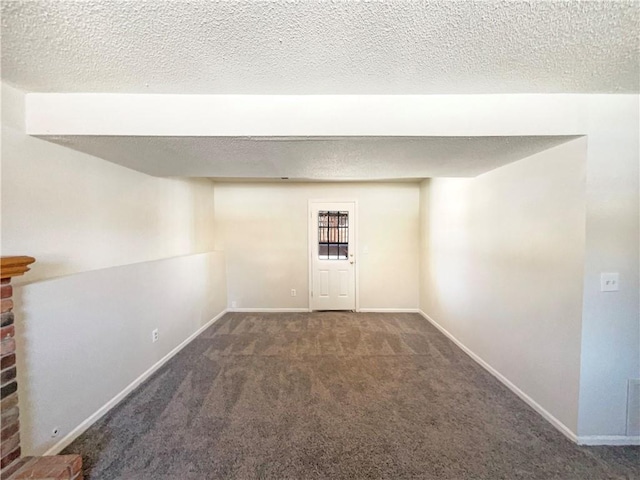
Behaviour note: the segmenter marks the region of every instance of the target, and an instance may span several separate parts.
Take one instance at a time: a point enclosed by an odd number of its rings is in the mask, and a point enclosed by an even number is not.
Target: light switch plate
[[[615,273],[601,273],[601,291],[606,292],[619,291],[619,273]]]

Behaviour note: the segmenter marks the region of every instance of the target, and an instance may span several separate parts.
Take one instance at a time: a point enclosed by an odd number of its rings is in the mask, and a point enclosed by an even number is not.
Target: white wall
[[[188,180],[152,177],[24,134],[24,94],[18,90],[2,85],[2,255],[33,255],[37,260],[28,276],[17,279],[19,283],[120,265],[211,251],[214,245],[213,212],[214,207],[213,184],[205,179]]]
[[[226,273],[223,253],[214,251],[214,187],[212,181],[155,178],[24,134],[23,93],[2,85],[2,255],[31,255],[37,260],[28,274],[15,280],[18,379],[24,454],[39,454],[61,446],[57,442],[78,431],[78,427],[157,362],[226,308]],[[155,327],[160,330],[160,340],[152,345],[150,334]],[[59,437],[51,439],[51,429],[60,427]]]
[[[582,308],[583,266],[585,242],[585,174],[586,138],[581,138],[471,179],[433,179],[422,184],[423,224],[421,307],[430,317],[574,432],[577,431]]]
[[[359,271],[360,308],[365,309],[418,309],[418,272],[419,186],[415,183],[318,184],[311,183],[218,183],[215,190],[217,249],[224,250],[228,267],[228,302],[237,301],[237,308],[308,308],[308,199],[358,200],[358,233],[357,260]],[[291,288],[297,289],[297,297],[290,297]]]
[[[25,453],[39,455],[50,449],[57,451],[95,419],[95,413],[101,409],[165,356],[226,308],[225,274],[223,253],[212,252],[96,270],[27,284],[15,289],[17,342],[22,446]],[[159,328],[159,341],[151,343],[151,331]],[[55,439],[51,437],[52,428],[59,428],[61,434]]]
[[[640,159],[640,97],[636,95],[593,95],[588,97],[588,110],[589,132],[588,141],[586,209],[587,215],[583,314],[579,436],[622,436],[626,434],[627,389],[628,379],[640,379],[640,275],[639,271],[640,255],[639,193]],[[600,292],[600,272],[620,272],[620,291],[613,293]]]
[[[551,125],[539,118],[540,106],[554,118],[552,131],[562,134],[575,127],[587,137],[586,167],[584,272],[581,332],[581,356],[579,390],[579,409],[577,426],[573,433],[581,443],[638,443],[640,439],[627,437],[626,426],[628,380],[640,378],[640,177],[639,139],[640,131],[639,113],[640,97],[636,95],[543,95],[517,97],[531,102],[532,110],[523,107],[523,122],[514,117],[509,118],[510,126],[504,124],[506,118],[487,109],[485,123],[498,132],[516,130],[522,134],[536,134]],[[600,276],[601,272],[620,272],[620,291],[615,293],[600,292]],[[427,205],[422,205],[422,254],[429,256],[428,230],[432,219]],[[510,105],[511,96],[494,96],[495,105]],[[458,324],[459,334],[464,334],[467,325]],[[519,353],[514,351],[513,363],[520,361]],[[426,279],[426,266],[422,266],[421,279]],[[573,423],[573,414],[565,417],[569,423]],[[540,127],[530,123],[532,117]]]

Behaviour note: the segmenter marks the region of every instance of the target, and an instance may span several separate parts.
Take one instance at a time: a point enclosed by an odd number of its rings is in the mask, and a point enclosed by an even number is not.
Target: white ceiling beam
[[[185,95],[153,94],[92,94],[30,93],[25,96],[25,131],[32,135],[199,136],[462,136],[573,135],[586,134],[587,115],[582,95],[556,94],[458,95]]]

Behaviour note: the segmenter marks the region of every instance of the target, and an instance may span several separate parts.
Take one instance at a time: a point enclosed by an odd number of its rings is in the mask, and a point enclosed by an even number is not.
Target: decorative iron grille
[[[344,211],[319,211],[318,216],[318,231],[319,259],[330,260],[345,260],[348,258],[349,218],[348,212]]]

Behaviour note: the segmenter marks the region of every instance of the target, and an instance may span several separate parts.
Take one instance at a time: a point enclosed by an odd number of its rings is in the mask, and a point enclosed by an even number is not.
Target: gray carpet
[[[80,453],[84,458],[87,480],[124,479],[412,479],[640,479],[640,447],[579,447],[573,444],[417,314],[359,314],[338,312],[303,314],[227,314],[196,339],[125,400],[66,449],[65,453]]]

